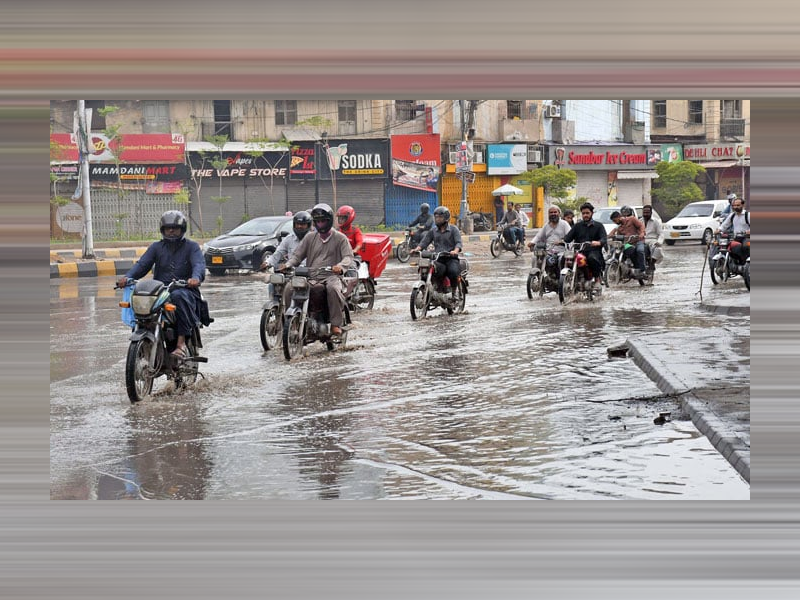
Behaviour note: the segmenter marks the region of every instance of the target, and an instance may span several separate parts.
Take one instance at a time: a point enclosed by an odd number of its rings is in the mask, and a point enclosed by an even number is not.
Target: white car
[[[615,211],[619,211],[622,205],[612,206],[596,208],[593,214],[593,219],[603,224],[607,234],[618,226],[611,220],[611,214]],[[642,205],[629,205],[634,211],[638,219],[642,221]],[[660,216],[654,208],[653,211],[653,218],[662,221]],[[576,214],[576,219],[580,219],[580,215]]]
[[[719,199],[691,203],[685,206],[675,217],[664,224],[663,229],[666,245],[672,245],[678,240],[693,240],[707,246],[711,241],[714,232],[719,226],[721,213],[729,204],[727,199]]]

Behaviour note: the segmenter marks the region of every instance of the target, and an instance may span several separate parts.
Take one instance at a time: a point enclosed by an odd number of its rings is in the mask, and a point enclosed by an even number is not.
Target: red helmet
[[[348,205],[342,205],[337,211],[337,221],[339,225],[340,229],[348,229],[356,217],[354,208]]]

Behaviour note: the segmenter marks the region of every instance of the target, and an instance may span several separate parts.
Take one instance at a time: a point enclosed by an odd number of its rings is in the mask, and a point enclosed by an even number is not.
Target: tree
[[[658,176],[651,191],[651,197],[663,206],[666,214],[664,218],[669,218],[678,212],[682,207],[691,202],[700,201],[705,198],[704,193],[695,181],[698,176],[705,173],[705,168],[690,161],[682,161],[670,162],[662,161],[657,164],[655,169]]]
[[[575,187],[577,180],[577,175],[575,171],[567,168],[560,169],[553,165],[546,165],[546,166],[526,172],[520,175],[520,178],[530,180],[534,188],[539,187],[543,188],[546,196],[562,200],[568,197],[571,191]]]
[[[289,141],[285,139],[276,142],[272,142],[266,137],[257,137],[249,139],[249,143],[254,145],[253,149],[245,152],[250,156],[256,159],[265,155],[267,151],[271,149],[276,150],[280,153],[276,165],[293,147]],[[268,191],[270,199],[271,211],[272,216],[277,214],[275,206],[274,195],[274,165],[267,161],[269,168],[269,184],[267,184],[263,175],[259,174],[259,178],[264,186]]]

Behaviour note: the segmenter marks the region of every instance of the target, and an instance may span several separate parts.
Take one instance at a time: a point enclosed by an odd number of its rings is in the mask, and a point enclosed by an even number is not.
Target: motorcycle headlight
[[[157,296],[133,295],[131,299],[131,305],[135,314],[142,315],[147,315],[151,313],[153,306],[157,299]]]
[[[271,273],[269,279],[270,283],[274,284],[275,285],[280,285],[284,283],[285,278],[284,274],[278,273]]]
[[[292,277],[292,287],[296,289],[305,289],[308,285],[308,279],[304,277]]]

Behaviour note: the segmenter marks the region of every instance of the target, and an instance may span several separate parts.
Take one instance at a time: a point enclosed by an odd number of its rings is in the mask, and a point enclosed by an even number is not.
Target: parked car
[[[292,231],[292,217],[281,216],[259,217],[250,220],[238,226],[229,232],[206,242],[202,247],[206,266],[212,275],[221,275],[228,269],[237,269],[258,270],[264,258],[273,253],[282,239]]]
[[[664,224],[663,230],[666,245],[672,245],[678,240],[691,240],[699,242],[704,245],[708,245],[712,240],[714,231],[719,227],[721,213],[728,205],[727,199],[719,199],[691,203],[685,206],[675,217]]]
[[[607,234],[618,226],[611,220],[610,216],[614,211],[618,211],[622,205],[618,205],[616,206],[600,207],[595,210],[593,214],[593,219],[603,224]],[[638,219],[642,220],[642,205],[630,205],[634,211]],[[660,220],[662,220],[657,211],[653,208],[653,218]],[[580,219],[580,214],[576,215],[576,219]]]

